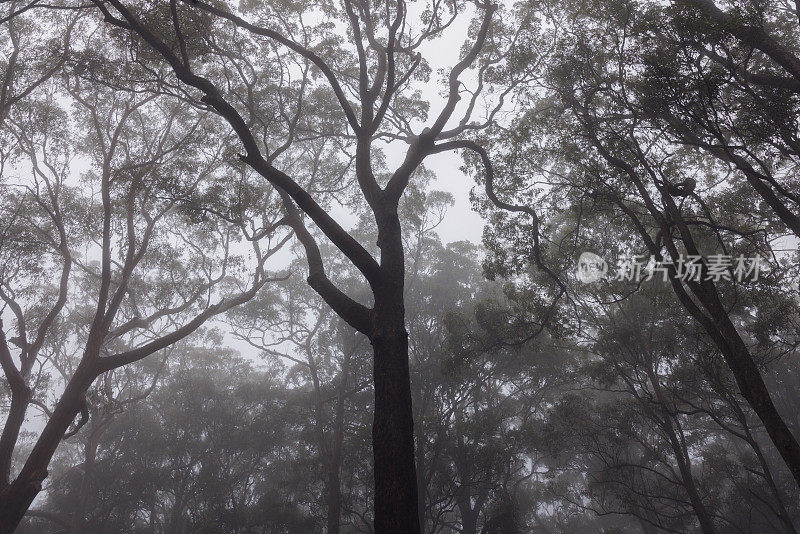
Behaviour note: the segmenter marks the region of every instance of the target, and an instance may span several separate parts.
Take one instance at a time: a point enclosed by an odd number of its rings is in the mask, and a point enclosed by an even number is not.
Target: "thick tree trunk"
[[[374,303],[370,338],[374,355],[373,369],[375,402],[372,435],[375,492],[374,497],[374,529],[376,534],[418,534],[420,530],[418,511],[418,497],[414,450],[414,430],[408,347],[408,333],[405,326],[404,291],[405,275],[405,263],[402,236],[396,202],[388,202],[376,214],[378,229],[378,245],[381,251],[381,281],[373,287]]]
[[[33,501],[41,490],[43,481],[48,473],[47,469],[54,453],[63,436],[84,404],[84,394],[96,375],[89,364],[81,364],[68,384],[63,394],[19,474],[14,481],[0,496],[0,534],[11,534],[18,526]]]
[[[706,282],[704,287],[705,291],[696,294],[715,321],[710,321],[695,311],[696,306],[677,281],[673,280],[672,285],[684,306],[698,318],[717,346],[735,379],[741,394],[761,420],[768,435],[789,469],[799,487],[800,485],[800,444],[776,408],[758,367],[745,343],[739,334],[719,299],[713,284]]]
[[[19,387],[12,388],[12,396],[9,410],[0,441],[0,495],[8,489],[7,483],[10,479],[11,466],[14,448],[17,442],[20,430],[24,421],[31,395],[30,389],[24,383]]]
[[[408,336],[404,323],[402,292],[400,298],[376,298],[375,329],[371,337],[374,353],[374,374],[375,404],[372,434],[373,444],[375,495],[375,534],[418,534],[420,530],[417,508],[418,500],[414,450],[412,404],[410,385],[408,353]]]

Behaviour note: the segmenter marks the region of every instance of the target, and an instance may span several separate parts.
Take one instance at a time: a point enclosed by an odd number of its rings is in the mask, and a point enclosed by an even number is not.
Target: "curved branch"
[[[387,198],[394,202],[398,201],[407,185],[411,175],[428,154],[433,154],[433,144],[451,117],[461,97],[459,93],[460,82],[459,77],[476,59],[483,47],[490,28],[493,15],[498,9],[497,4],[487,4],[482,6],[485,10],[481,26],[472,46],[465,56],[451,69],[449,76],[449,95],[444,107],[430,128],[425,128],[421,134],[412,143],[403,162],[390,179],[385,189]]]
[[[451,150],[465,149],[473,151],[480,157],[485,173],[485,194],[496,207],[507,211],[527,214],[531,219],[533,226],[533,255],[536,266],[554,280],[559,287],[561,292],[560,296],[566,293],[566,287],[557,275],[541,261],[541,252],[539,226],[539,218],[535,210],[527,206],[513,204],[503,201],[498,198],[494,189],[494,170],[487,152],[483,147],[471,140],[455,140],[435,145],[430,153],[439,153]]]
[[[782,67],[796,79],[800,82],[800,59],[779,43],[761,27],[751,26],[746,26],[738,21],[730,14],[722,10],[711,0],[679,0],[678,2],[702,12],[712,20],[720,27],[736,37],[746,44],[761,51]]]
[[[287,221],[305,250],[309,271],[307,282],[312,289],[320,295],[333,311],[357,331],[369,336],[372,322],[372,310],[354,300],[339,289],[327,276],[319,247],[313,236],[308,230],[290,200],[284,197],[284,205],[287,211]]]
[[[153,33],[134,13],[124,6],[120,0],[107,0],[124,17],[124,21],[109,15],[105,20],[109,23],[135,32],[150,46],[165,58],[180,81],[200,91],[205,95],[200,100],[213,108],[230,124],[243,144],[247,154],[239,158],[249,165],[278,189],[285,191],[302,211],[306,213],[330,240],[351,260],[373,287],[380,282],[380,267],[372,255],[319,205],[304,188],[286,174],[272,166],[265,160],[252,133],[244,119],[234,107],[224,99],[214,84],[206,78],[197,75],[181,62],[168,45]],[[101,0],[92,0],[104,13],[108,13]]]
[[[135,349],[100,358],[97,362],[95,368],[96,374],[100,374],[142,359],[179,341],[194,332],[209,319],[245,302],[251,299],[267,282],[285,280],[289,275],[277,278],[265,278],[254,281],[252,286],[248,289],[231,298],[223,299],[216,304],[210,306],[192,320],[168,334]]]

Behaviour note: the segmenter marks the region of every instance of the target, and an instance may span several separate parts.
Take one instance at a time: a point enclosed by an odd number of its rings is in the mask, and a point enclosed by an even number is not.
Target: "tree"
[[[366,345],[364,338],[331,312],[330,308],[304,282],[292,279],[281,287],[281,292],[263,293],[230,315],[233,335],[258,350],[264,357],[286,362],[290,367],[288,374],[301,390],[310,385],[308,396],[310,424],[313,428],[313,443],[324,475],[325,497],[323,505],[326,510],[326,533],[339,533],[342,516],[342,476],[346,428],[352,425],[347,407],[353,395],[365,389],[368,384],[359,370],[363,367]],[[330,268],[334,262],[328,262],[330,276],[340,284],[358,280],[354,272],[344,281],[341,274]]]
[[[761,348],[752,343],[753,336],[774,335],[741,329],[740,316],[749,320],[770,312],[769,298],[777,298],[788,317],[796,314],[790,295],[780,289],[780,281],[792,277],[772,244],[793,228],[780,207],[766,200],[770,194],[762,188],[770,176],[755,177],[717,157],[719,145],[705,151],[710,134],[697,131],[708,126],[691,106],[702,106],[709,113],[718,108],[736,114],[742,150],[760,153],[757,131],[766,134],[765,144],[786,144],[786,115],[775,115],[763,126],[753,119],[752,108],[745,105],[740,91],[720,82],[713,86],[705,74],[681,72],[681,81],[671,77],[672,90],[664,92],[661,65],[672,75],[689,65],[708,63],[696,46],[676,45],[673,36],[693,32],[691,39],[715,37],[714,26],[699,32],[673,16],[672,6],[602,3],[582,8],[566,4],[536,13],[570,23],[563,27],[530,26],[530,48],[543,50],[541,43],[555,43],[546,59],[539,58],[541,78],[528,87],[529,113],[503,136],[507,151],[494,157],[507,180],[497,187],[517,204],[549,203],[549,259],[567,272],[573,255],[589,248],[624,255],[644,251],[658,262],[663,262],[675,295],[718,347],[732,372],[741,393],[759,417],[795,479],[800,481],[800,444],[773,400],[762,375]],[[708,261],[703,260],[702,275],[696,280],[680,275],[682,256],[710,258],[713,254],[768,258],[771,275],[752,283],[738,283],[732,265],[721,279],[709,275]],[[519,272],[532,245],[512,246],[509,240],[531,227],[526,220],[505,217],[494,226],[494,266],[497,272]],[[795,156],[785,150],[764,165],[783,170],[786,182],[771,181],[772,195],[794,181]],[[793,99],[777,93],[770,98],[750,94],[763,105],[797,105]],[[795,338],[781,323],[771,324],[776,339]],[[634,283],[617,291],[619,298],[636,289]],[[662,14],[673,22],[664,34]],[[795,26],[779,26],[787,35],[797,31]],[[487,188],[493,189],[492,169],[488,169]],[[483,167],[491,161],[478,149]],[[724,132],[720,133],[733,144],[739,143]],[[692,141],[690,132],[707,140]],[[525,179],[533,172],[539,183]],[[676,60],[682,67],[670,71]],[[668,58],[680,49],[680,57]]]
[[[218,137],[184,104],[92,84],[78,67],[39,87],[39,96],[15,103],[5,121],[16,141],[6,149],[6,160],[17,165],[4,175],[0,248],[0,296],[13,318],[16,335],[8,337],[4,328],[0,334],[0,361],[11,391],[11,403],[0,440],[0,531],[12,532],[41,488],[51,458],[76,416],[82,414],[77,426],[85,424],[88,411],[85,395],[98,376],[152,355],[189,335],[211,318],[247,300],[271,280],[264,263],[289,239],[270,220],[268,197],[261,195],[259,209],[250,210],[241,190],[224,197],[216,184],[230,179],[230,168],[220,156],[226,145],[224,136]],[[14,478],[12,474],[12,458],[29,406],[40,407],[46,423]],[[60,394],[48,388],[53,368],[63,377]],[[83,156],[88,166],[80,178],[74,164],[77,155]],[[229,216],[208,221],[207,206]],[[64,108],[69,101],[76,105],[73,117]]]
[[[59,71],[68,57],[72,31],[78,19],[75,15],[65,18],[53,13],[53,20],[46,33],[39,30],[34,17],[25,13],[37,6],[37,1],[26,3],[16,0],[5,3],[5,8],[0,16],[0,26],[3,30],[2,41],[4,60],[2,64],[3,77],[0,89],[0,124],[3,124],[11,108],[17,103],[24,100],[51,77]]]
[[[404,252],[398,205],[412,175],[428,156],[455,148],[453,139],[485,125],[470,122],[491,63],[501,63],[504,42],[490,31],[498,6],[474,1],[475,31],[446,77],[446,93],[442,107],[421,131],[414,125],[427,119],[427,109],[408,91],[412,79],[428,80],[428,67],[419,51],[424,43],[439,39],[458,16],[468,12],[462,4],[433,2],[416,14],[404,1],[380,3],[344,0],[341,5],[324,3],[313,9],[291,5],[243,5],[239,12],[226,4],[171,1],[169,10],[115,0],[95,0],[94,5],[119,37],[134,36],[134,47],[145,46],[163,61],[195,100],[227,120],[245,151],[239,158],[276,189],[283,198],[287,222],[304,247],[309,270],[308,283],[343,320],[370,339],[374,350],[374,392],[373,450],[375,485],[375,530],[379,532],[418,532],[417,490],[413,448],[413,426],[408,367],[408,347],[404,305]],[[326,118],[329,134],[344,139],[361,195],[371,211],[378,236],[379,261],[339,224],[313,195],[314,189],[297,177],[303,173],[287,166],[280,155],[303,142],[303,134],[308,134],[304,111],[317,91],[331,96],[338,107]],[[312,70],[324,83],[307,80],[302,87],[274,144],[265,143],[273,133],[262,127],[261,117],[274,116],[277,110],[262,106],[255,96],[265,91],[272,73],[251,63],[257,57],[273,58],[279,71],[286,62],[296,62],[295,74]],[[327,276],[318,244],[301,216],[307,216],[364,277],[372,294],[371,307],[346,296]],[[403,161],[391,171],[380,168],[375,145],[380,139],[408,144]],[[479,82],[462,117],[455,113],[462,94],[462,77],[470,69],[476,69]],[[332,22],[310,23],[306,18],[324,16]],[[337,29],[344,27],[349,41],[335,37]],[[511,80],[525,74],[510,69],[505,76]],[[206,24],[207,34],[196,32],[193,24]],[[412,23],[419,14],[422,24]]]
[[[221,336],[209,336],[201,346],[176,346],[159,383],[148,397],[132,404],[115,418],[98,442],[97,468],[91,476],[83,531],[96,532],[148,530],[152,532],[234,532],[238,533],[311,531],[319,528],[302,491],[286,475],[302,453],[295,447],[304,417],[281,378],[268,369],[256,369],[249,362],[219,344]],[[42,510],[50,517],[60,517],[62,522],[76,526],[65,513],[74,509],[81,498],[81,481],[86,473],[64,452]],[[281,493],[276,492],[272,483],[278,476],[284,481]]]

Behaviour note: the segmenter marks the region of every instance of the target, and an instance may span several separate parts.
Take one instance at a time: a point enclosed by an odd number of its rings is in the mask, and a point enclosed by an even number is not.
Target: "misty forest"
[[[800,0],[209,0],[1,0],[0,19],[0,534],[312,534],[535,534],[786,533],[800,532]]]

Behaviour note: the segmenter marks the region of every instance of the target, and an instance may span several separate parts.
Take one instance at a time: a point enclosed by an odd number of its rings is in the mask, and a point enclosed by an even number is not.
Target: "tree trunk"
[[[79,493],[77,508],[75,511],[72,528],[70,530],[70,534],[77,534],[86,528],[86,510],[92,486],[92,480],[94,476],[94,469],[96,460],[99,437],[95,436],[94,432],[90,434],[84,449],[84,470]]]
[[[712,519],[699,493],[692,473],[690,459],[684,448],[680,444],[679,439],[672,425],[668,421],[664,426],[679,468],[683,485],[689,497],[691,506],[694,511],[699,523],[701,529],[704,534],[715,534],[716,530]]]
[[[737,403],[734,408],[742,424],[744,430],[746,435],[746,441],[754,452],[762,468],[764,478],[772,493],[778,508],[777,515],[786,528],[786,532],[790,534],[797,534],[797,531],[792,521],[791,516],[785,505],[783,497],[775,481],[769,464],[763,454],[761,447],[751,433],[749,425],[745,414],[741,410]]]
[[[703,326],[719,349],[733,374],[742,395],[757,414],[773,443],[786,463],[796,482],[800,487],[800,444],[779,413],[772,400],[768,389],[748,347],[740,335],[720,297],[714,282],[706,279],[699,283],[689,284],[691,291],[708,313],[707,316],[689,296],[680,280],[672,276],[670,282],[679,299],[684,306]],[[700,254],[691,233],[672,197],[662,192],[662,197],[669,214],[676,223],[683,239],[686,250],[691,254]],[[671,240],[668,247],[673,258],[679,257],[678,248]],[[658,254],[658,250],[650,242],[654,256]]]
[[[0,534],[11,534],[18,526],[33,501],[41,490],[43,481],[48,473],[47,469],[53,455],[63,436],[84,404],[84,393],[97,375],[89,364],[81,363],[66,388],[19,474],[14,481],[0,497]]]
[[[687,282],[692,297],[677,276],[674,268],[670,268],[670,282],[675,293],[683,305],[703,327],[719,349],[733,374],[742,395],[761,420],[770,438],[792,474],[796,482],[800,487],[800,444],[787,425],[773,403],[758,366],[730,318],[728,311],[721,301],[715,284],[707,279],[700,282]],[[671,230],[666,221],[670,218],[677,227],[686,252],[693,255],[701,255],[689,228],[673,198],[663,190],[660,194],[667,212],[662,212],[654,203],[636,169],[625,161],[612,155],[600,141],[595,131],[590,131],[591,142],[606,161],[629,176],[639,191],[652,217],[659,223],[663,236],[671,236]],[[657,245],[637,215],[622,202],[614,200],[631,219],[653,256],[657,258],[661,256],[661,245]],[[681,254],[675,240],[670,237],[663,243],[672,258],[677,260]],[[577,112],[585,115],[585,110],[578,108]],[[643,165],[648,166],[647,160],[641,160]]]
[[[341,366],[341,379],[339,384],[335,414],[335,427],[330,466],[328,488],[328,501],[327,520],[328,534],[338,534],[340,529],[341,507],[341,481],[342,451],[344,436],[345,412],[345,403],[350,370],[350,361],[352,353],[356,350],[355,347],[345,347],[345,352]]]
[[[375,404],[372,434],[373,444],[375,495],[375,534],[418,534],[420,529],[417,507],[418,501],[416,472],[414,458],[413,421],[408,358],[408,336],[404,323],[404,311],[401,282],[399,299],[396,291],[387,291],[389,297],[376,295],[374,332],[371,338],[374,354],[374,378]]]
[[[12,387],[12,396],[9,410],[0,441],[0,496],[8,489],[7,483],[10,479],[11,466],[14,448],[17,442],[20,430],[23,424],[31,396],[31,392],[27,385],[23,383],[20,388]]]
[[[375,211],[378,233],[378,245],[381,251],[380,281],[372,286],[374,301],[370,339],[374,353],[373,369],[375,402],[372,435],[374,470],[374,529],[376,534],[419,534],[418,497],[414,450],[414,432],[408,346],[408,333],[405,326],[404,291],[405,275],[405,262],[401,228],[395,201],[386,201],[380,210]]]
[[[341,486],[338,465],[340,461],[334,456],[329,474],[328,484],[327,515],[327,534],[338,534],[340,529],[341,503]]]
[[[466,507],[466,509],[462,509],[462,534],[478,534],[477,525],[477,513],[475,510],[471,510]]]
[[[678,433],[683,431],[676,427],[677,421],[673,424],[673,417],[667,399],[662,390],[659,377],[655,371],[653,362],[649,361],[645,371],[652,386],[662,413],[663,419],[659,421],[658,417],[654,418],[666,434],[676,460],[684,487],[690,500],[691,505],[699,522],[700,528],[704,534],[715,534],[716,530],[714,526],[713,520],[700,495],[693,476],[690,456],[687,451],[682,438]]]
[[[758,368],[744,343],[726,315],[721,322],[723,335],[729,338],[728,344],[730,348],[721,351],[733,373],[742,395],[757,414],[773,443],[789,468],[796,482],[800,487],[800,445],[792,432],[788,427],[773,402]]]
[[[342,459],[342,448],[344,429],[344,387],[346,383],[346,379],[344,377],[337,401],[334,424],[335,428],[328,464],[327,503],[327,534],[338,534],[340,530],[341,502],[341,486],[340,475]],[[342,374],[346,373],[343,369]]]
[[[768,435],[789,469],[796,483],[800,486],[800,444],[778,411],[772,400],[759,368],[719,299],[716,289],[711,282],[704,282],[703,292],[694,293],[715,320],[712,322],[695,311],[696,306],[677,280],[672,280],[672,285],[683,304],[697,318],[716,344],[735,379],[740,392],[762,422]]]
[[[426,465],[424,455],[425,451],[423,439],[424,439],[424,431],[420,428],[416,432],[417,440],[416,462],[417,478],[417,487],[418,497],[417,501],[418,511],[418,520],[421,532],[425,532],[425,509],[426,505],[425,498],[425,480],[424,476]]]
[[[424,381],[418,369],[415,375],[416,382],[412,391],[412,401],[416,407],[416,416],[414,432],[415,438],[415,455],[417,480],[418,504],[418,519],[420,527],[420,531],[424,533],[426,530],[426,470],[428,469],[425,456],[427,451],[426,446],[426,432],[425,419],[428,402],[423,387]]]

